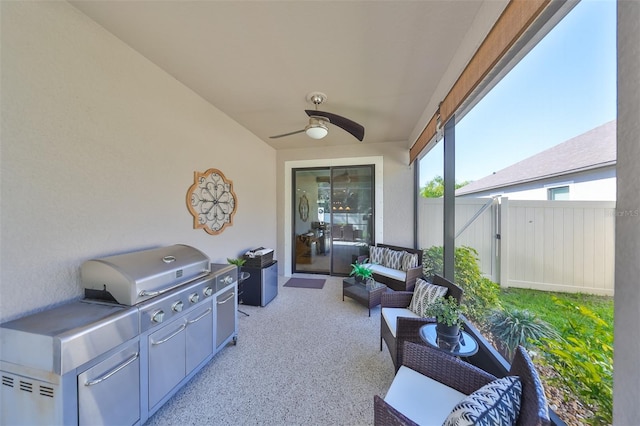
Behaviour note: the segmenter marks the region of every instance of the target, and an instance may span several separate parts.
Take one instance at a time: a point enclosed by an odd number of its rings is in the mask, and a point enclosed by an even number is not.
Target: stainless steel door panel
[[[181,319],[166,326],[150,335],[148,339],[149,369],[149,408],[150,410],[172,389],[185,377],[185,330],[187,326],[185,320]]]
[[[270,266],[263,269],[262,285],[263,287],[261,293],[261,306],[265,306],[272,300],[277,296],[278,290],[277,266],[277,262],[275,262]]]
[[[237,289],[235,284],[228,290],[224,292],[217,297],[217,307],[216,330],[216,349],[230,336],[235,333],[236,317],[236,299],[237,301],[236,293]]]
[[[188,374],[213,352],[213,307],[210,300],[206,305],[202,306],[191,313],[187,317],[186,340],[186,374]]]
[[[82,373],[78,377],[78,402],[79,406],[78,421],[79,425],[96,425],[100,424],[115,425],[132,425],[140,419],[140,396],[139,370],[140,366],[138,340],[137,340],[120,351]]]

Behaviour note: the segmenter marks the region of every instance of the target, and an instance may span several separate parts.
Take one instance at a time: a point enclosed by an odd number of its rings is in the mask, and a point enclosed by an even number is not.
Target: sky
[[[456,182],[477,180],[616,118],[616,0],[583,0],[546,35],[456,126]],[[420,182],[421,186],[437,175],[443,175],[442,140],[420,162]]]

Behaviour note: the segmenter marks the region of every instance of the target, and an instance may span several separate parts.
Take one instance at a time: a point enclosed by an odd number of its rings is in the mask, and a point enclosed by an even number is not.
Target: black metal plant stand
[[[242,295],[242,291],[240,289],[240,284],[247,280],[250,276],[251,275],[247,272],[242,272],[239,274],[238,281],[238,295],[239,305],[240,303],[240,296]],[[243,314],[246,316],[250,316],[249,314],[239,309],[237,309],[238,312]]]

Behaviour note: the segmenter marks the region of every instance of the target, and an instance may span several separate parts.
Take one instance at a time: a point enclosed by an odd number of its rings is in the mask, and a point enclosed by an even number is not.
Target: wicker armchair
[[[434,380],[465,395],[469,395],[488,383],[496,379],[496,377],[468,363],[436,349],[407,342],[404,355],[403,364],[410,369]],[[516,425],[521,426],[529,426],[550,425],[550,420],[547,402],[542,385],[534,365],[524,349],[519,345],[507,376],[519,376],[522,386],[521,405]],[[414,421],[405,416],[402,412],[392,406],[383,399],[376,395],[374,399],[374,425],[417,425]],[[433,397],[428,393],[417,392],[425,400],[425,404],[420,406],[419,410],[426,410],[429,418],[429,401]],[[429,424],[442,424],[447,417],[435,418]],[[454,407],[436,407],[442,412]],[[407,400],[416,394],[415,389],[412,395],[407,395]]]
[[[404,345],[406,341],[417,343],[422,343],[419,333],[419,329],[424,325],[431,322],[436,322],[433,318],[410,317],[411,313],[407,311],[408,317],[397,317],[395,330],[392,330],[393,324],[389,325],[384,315],[390,313],[384,308],[408,308],[413,296],[413,292],[396,291],[394,292],[383,293],[381,297],[381,314],[380,351],[383,351],[383,341],[385,342],[389,350],[396,372],[402,364]],[[445,297],[454,297],[460,304],[463,294],[463,290],[452,282],[436,274],[431,282],[436,285],[447,287],[448,291]]]

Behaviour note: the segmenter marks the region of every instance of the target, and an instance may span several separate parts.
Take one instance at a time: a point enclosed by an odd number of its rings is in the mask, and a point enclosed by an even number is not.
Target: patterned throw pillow
[[[428,282],[420,278],[417,278],[416,283],[411,301],[409,307],[410,310],[421,317],[427,317],[426,311],[427,307],[436,300],[445,296],[448,290],[446,287],[435,285]]]
[[[489,383],[467,397],[457,404],[444,422],[443,426],[488,425],[515,425],[520,411],[522,387],[520,380],[517,376],[508,376]]]
[[[407,271],[411,268],[418,266],[418,255],[414,253],[409,253],[405,251],[402,258],[401,268],[403,271]]]
[[[369,254],[370,258],[370,263],[378,264],[382,264],[384,260],[384,256],[386,249],[387,248],[382,247],[370,246],[370,252]]]
[[[404,251],[399,251],[395,250],[387,249],[384,257],[383,266],[393,269],[399,270],[401,269],[402,259]]]

